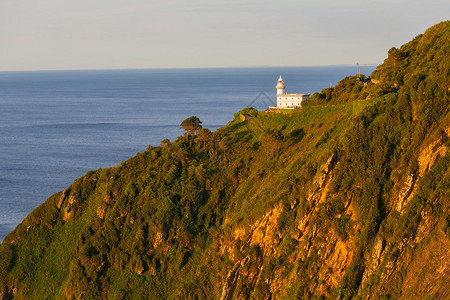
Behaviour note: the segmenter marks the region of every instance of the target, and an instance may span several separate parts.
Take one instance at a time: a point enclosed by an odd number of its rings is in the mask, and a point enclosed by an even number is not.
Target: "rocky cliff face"
[[[236,263],[230,271],[223,288],[222,299],[240,298],[240,291],[236,287],[239,278],[242,286],[253,289],[260,286],[267,298],[280,299],[289,298],[289,288],[296,284],[299,277],[306,277],[310,284],[304,296],[308,298],[321,295],[327,297],[334,295],[349,272],[354,271],[351,263],[356,250],[356,237],[361,228],[357,223],[350,199],[346,202],[343,212],[337,218],[347,218],[355,222],[347,238],[343,239],[333,230],[323,227],[316,221],[320,212],[319,206],[330,196],[330,186],[333,180],[333,170],[339,163],[335,152],[320,169],[307,198],[311,209],[297,221],[295,234],[291,231],[288,237],[296,241],[292,245],[302,250],[289,255],[284,262],[285,266],[278,269],[268,278],[264,276],[265,262],[272,257],[276,257],[284,250],[280,245],[287,236],[285,232],[278,230],[277,222],[283,210],[282,206],[278,205],[268,211],[252,224],[237,228],[233,235],[233,241],[241,246],[241,252],[251,246],[260,248],[260,256],[253,258],[248,256],[241,260],[236,257],[231,257]],[[408,236],[395,239],[391,236],[387,238],[382,234],[378,234],[371,244],[366,245],[362,260],[361,277],[358,290],[358,296],[368,299],[388,293],[392,288],[392,284],[402,278],[402,282],[397,291],[399,296],[417,298],[424,294],[432,294],[442,300],[450,295],[450,290],[444,282],[449,278],[450,272],[448,240],[445,236],[446,221],[436,215],[432,216],[427,208],[421,208],[419,216],[411,227]],[[444,157],[449,149],[445,144],[446,138],[444,133],[440,139],[429,144],[424,144],[418,158],[419,166],[418,176],[410,174],[401,188],[396,206],[397,211],[404,214],[409,202],[420,189],[421,179],[425,177],[439,157]],[[316,256],[314,263],[313,272],[307,272],[302,268],[289,268],[285,265],[308,262],[311,256]],[[254,271],[238,269],[245,266],[249,259],[254,259],[258,267]],[[448,215],[450,204],[447,197],[443,202],[442,215]],[[228,242],[222,245],[222,252],[226,249],[231,253],[234,244]],[[414,270],[405,277],[404,272],[413,266]],[[294,210],[298,203],[293,203],[288,209]],[[430,249],[429,251],[415,251],[421,248]]]

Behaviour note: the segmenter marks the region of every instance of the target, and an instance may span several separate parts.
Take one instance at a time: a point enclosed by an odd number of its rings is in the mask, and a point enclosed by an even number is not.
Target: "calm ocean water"
[[[156,146],[165,138],[173,139],[182,134],[178,124],[186,118],[194,114],[201,119],[205,127],[214,130],[231,120],[234,113],[251,104],[262,91],[272,99],[252,103],[261,110],[267,102],[275,102],[275,87],[278,76],[282,74],[289,92],[314,93],[345,77],[356,73],[356,66],[331,66],[326,67],[298,67],[141,70],[7,72],[0,72],[0,241],[28,214],[51,195],[67,187],[77,178],[85,174],[88,170],[109,167],[132,156],[137,152],[143,152],[149,144]],[[375,66],[362,66],[362,73],[369,75]]]

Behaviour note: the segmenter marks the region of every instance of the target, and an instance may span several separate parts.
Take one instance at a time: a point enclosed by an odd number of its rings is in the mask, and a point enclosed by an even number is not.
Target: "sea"
[[[233,114],[248,106],[263,110],[276,103],[275,88],[278,77],[282,75],[286,85],[286,93],[314,93],[337,83],[346,76],[356,74],[356,66],[340,66],[180,69],[98,70],[62,71],[32,71],[0,72],[0,241],[10,232],[33,210],[53,194],[69,186],[72,182],[90,170],[111,167],[145,150],[148,145],[158,146],[163,138],[173,140],[182,134],[179,124],[188,117],[194,115],[200,118],[204,127],[215,130],[233,119]],[[368,76],[376,67],[372,65],[361,66],[361,72]]]

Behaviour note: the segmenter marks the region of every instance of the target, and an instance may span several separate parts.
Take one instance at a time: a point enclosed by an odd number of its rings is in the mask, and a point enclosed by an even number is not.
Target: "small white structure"
[[[275,107],[269,107],[272,108],[285,109],[289,109],[300,108],[301,106],[301,102],[306,99],[309,99],[310,95],[308,94],[289,94],[285,93],[285,89],[286,87],[282,78],[280,74],[276,87],[277,91],[277,106]]]

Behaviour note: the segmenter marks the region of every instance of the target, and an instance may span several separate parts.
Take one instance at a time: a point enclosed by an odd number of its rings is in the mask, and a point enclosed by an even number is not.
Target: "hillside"
[[[149,146],[146,151],[112,168],[90,171],[66,189],[52,196],[30,214],[0,244],[0,299],[34,299],[53,298],[86,299],[217,299],[400,298],[450,298],[450,232],[449,223],[450,193],[449,146],[450,124],[449,101],[450,21],[435,25],[399,49],[389,49],[388,57],[371,76],[372,82],[367,84],[353,76],[345,78],[336,86],[315,94],[301,109],[276,113],[258,112],[250,107],[241,111],[224,127],[214,132],[201,129],[172,141],[163,140],[160,147]],[[243,113],[254,116],[244,122],[240,119]]]

